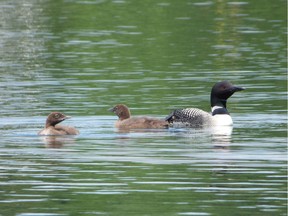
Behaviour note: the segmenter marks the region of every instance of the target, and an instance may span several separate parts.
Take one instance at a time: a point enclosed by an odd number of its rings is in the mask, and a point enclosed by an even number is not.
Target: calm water
[[[219,1],[127,0],[66,0],[0,0],[0,7],[0,178],[0,216],[75,215],[209,215],[213,216],[248,215],[287,215],[287,29],[286,0]],[[174,108],[197,107],[209,111],[209,97],[211,86],[219,80],[229,80],[247,90],[235,94],[230,100],[228,106],[234,121],[234,127],[230,134],[220,134],[214,130],[173,129],[120,132],[112,126],[117,118],[106,110],[117,103],[124,103],[131,107],[132,115],[148,115],[163,118]],[[43,127],[47,114],[57,110],[73,117],[62,124],[77,126],[81,134],[75,137],[37,137],[37,132]]]

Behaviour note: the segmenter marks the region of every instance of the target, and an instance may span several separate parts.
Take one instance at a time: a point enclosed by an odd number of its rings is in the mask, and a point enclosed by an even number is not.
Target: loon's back
[[[172,112],[169,116],[167,116],[165,120],[169,122],[170,125],[174,124],[173,125],[173,127],[201,127],[204,125],[209,124],[210,121],[212,116],[209,113],[197,108],[187,108],[183,109],[177,109]]]
[[[165,120],[169,122],[170,126],[177,127],[191,127],[196,128],[208,126],[232,126],[233,122],[231,116],[228,114],[218,114],[213,116],[209,113],[197,108],[187,108],[183,109],[177,109],[172,112],[169,116],[167,116]]]

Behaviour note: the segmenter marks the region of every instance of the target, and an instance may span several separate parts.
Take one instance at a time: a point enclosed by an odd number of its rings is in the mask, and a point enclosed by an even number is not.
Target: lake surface
[[[32,216],[47,215],[191,215],[226,216],[235,215],[287,215],[287,10],[287,2],[283,0],[218,1],[126,0],[59,0],[1,0],[0,5],[0,172],[0,215]],[[228,108],[235,124],[229,133],[220,133],[215,129],[183,129],[120,131],[114,128],[115,116],[106,110],[118,103],[128,104],[133,115],[147,115],[164,119],[174,108],[195,107],[210,111],[209,97],[212,85],[221,80],[228,80],[237,85],[245,87],[245,91],[235,93],[228,102]],[[53,111],[60,111],[73,117],[61,124],[77,126],[81,134],[74,137],[38,137],[37,132],[44,127],[46,116]]]

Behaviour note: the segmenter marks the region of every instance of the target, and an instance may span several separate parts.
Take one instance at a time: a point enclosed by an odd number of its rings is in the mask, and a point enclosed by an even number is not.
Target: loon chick
[[[75,135],[79,134],[79,131],[73,127],[58,125],[57,124],[69,118],[72,118],[69,116],[67,116],[59,112],[53,112],[49,114],[46,121],[45,128],[38,132],[38,135],[44,136],[49,135]]]
[[[129,109],[126,105],[122,104],[118,104],[113,107],[114,108],[109,109],[109,111],[114,112],[119,118],[115,123],[115,127],[121,129],[153,129],[168,128],[168,123],[167,121],[154,118],[144,117],[131,117],[131,114]]]
[[[193,108],[177,109],[175,110],[164,119],[169,122],[170,126],[177,127],[192,127],[215,126],[232,126],[233,122],[231,117],[226,107],[226,103],[229,97],[233,95],[235,92],[245,90],[241,87],[233,86],[230,82],[226,81],[222,81],[215,84],[212,88],[210,98],[211,107],[212,113],[209,113],[197,108]]]

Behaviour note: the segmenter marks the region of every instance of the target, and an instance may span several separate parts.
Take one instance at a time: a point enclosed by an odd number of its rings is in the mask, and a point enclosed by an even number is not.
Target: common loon
[[[114,108],[109,109],[109,111],[114,112],[119,118],[115,123],[115,127],[121,129],[152,129],[168,128],[168,123],[167,121],[149,117],[131,117],[131,114],[129,109],[126,105],[122,104],[118,104],[113,107]]]
[[[53,112],[49,114],[46,121],[45,128],[38,132],[38,135],[44,136],[51,135],[49,136],[68,135],[75,135],[79,134],[79,131],[73,127],[58,125],[57,124],[71,117],[69,116],[67,116],[59,112]]]
[[[177,109],[168,115],[165,120],[169,122],[170,126],[175,127],[194,127],[215,126],[232,126],[233,122],[231,117],[226,107],[226,103],[229,97],[233,95],[235,92],[244,90],[245,88],[232,85],[229,81],[223,81],[215,84],[212,88],[210,97],[211,109],[212,113],[209,113],[197,108],[191,108]]]

